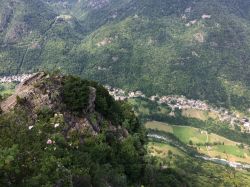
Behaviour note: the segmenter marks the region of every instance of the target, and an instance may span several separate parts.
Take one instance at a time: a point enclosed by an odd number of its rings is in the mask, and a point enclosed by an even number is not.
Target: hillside
[[[224,159],[232,163],[243,163],[250,164],[250,151],[248,145],[244,145],[238,142],[235,142],[218,135],[196,128],[186,126],[174,125],[169,125],[165,123],[161,123],[154,121],[152,122],[145,123],[145,127],[149,129],[155,129],[172,134],[178,138],[184,143],[197,148],[197,152],[205,155],[211,158],[217,158]]]
[[[174,12],[168,12],[169,8],[168,4],[159,5],[154,1],[153,5],[149,6],[156,12],[141,8],[144,12],[139,11],[117,23],[105,25],[87,38],[87,43],[85,40],[80,47],[85,49],[88,53],[92,54],[92,62],[87,66],[88,70],[86,75],[92,77],[96,77],[103,82],[123,88],[138,89],[149,95],[153,93],[164,94],[177,94],[209,101],[218,105],[241,107],[248,107],[249,103],[248,80],[248,66],[247,59],[249,47],[249,42],[248,38],[249,32],[248,26],[250,22],[245,18],[237,13],[233,14],[231,8],[236,5],[230,3],[224,4],[217,1],[201,1],[193,5],[180,4],[178,1],[172,2]],[[159,13],[154,15],[155,12]]]
[[[236,171],[232,168],[226,167],[210,162],[205,162],[196,158],[196,159],[171,144],[161,141],[152,139],[147,146],[148,153],[153,157],[155,162],[160,166],[164,167],[168,166],[175,169],[181,173],[189,173],[189,180],[191,184],[190,186],[204,186],[208,187],[219,186],[249,186],[249,172],[243,171]],[[161,185],[164,185],[163,181]]]
[[[6,99],[0,102],[2,110],[0,116],[0,186],[120,186],[139,185],[143,180],[143,175],[144,163],[143,159],[145,152],[143,145],[145,141],[142,128],[130,108],[124,103],[115,102],[105,89],[100,85],[94,82],[85,80],[70,76],[65,77],[58,74],[52,74],[38,73],[20,84],[13,95]]]
[[[171,135],[172,141],[168,142],[150,137],[154,132],[158,136],[165,136],[164,132],[149,130],[146,139],[146,132],[135,115],[129,103],[115,101],[105,88],[98,83],[72,76],[67,76],[56,73],[49,73],[39,72],[30,76],[18,85],[12,95],[0,101],[1,110],[0,117],[0,186],[56,186],[60,187],[67,186],[77,187],[84,186],[91,186],[96,187],[105,186],[144,186],[148,187],[155,186],[173,187],[186,186],[199,186],[206,185],[216,186],[249,185],[249,173],[244,170],[239,170],[197,158],[193,154],[197,152],[193,147],[186,144],[190,137],[194,144],[201,147],[200,153],[203,153],[205,138],[202,134],[197,136],[198,131],[196,128],[172,126],[161,123],[165,127],[179,137],[181,141]],[[240,154],[249,154],[248,147],[238,148],[234,142],[217,135],[211,134],[208,141],[215,142],[224,141],[226,146],[230,146],[227,151],[235,149],[236,153],[230,153],[243,161]],[[169,112],[166,106],[162,106],[162,110],[157,112]],[[210,183],[211,178],[217,178]],[[146,111],[147,106],[141,111]],[[148,125],[153,128],[152,124]]]
[[[250,0],[73,0],[0,0],[0,186],[46,186],[60,187],[67,186],[115,187],[138,186],[153,187],[245,186],[250,186],[250,60]]]
[[[0,51],[1,74],[21,73],[38,69],[59,69],[69,73],[73,73],[125,89],[140,90],[149,95],[157,94],[164,95],[175,94],[184,95],[190,98],[205,100],[215,104],[244,110],[248,108],[250,103],[249,89],[250,83],[249,78],[249,23],[250,2],[241,0],[219,1],[215,0],[209,1],[203,0],[165,1],[155,0],[138,1],[130,0],[92,0],[78,1],[56,0],[14,0],[1,3],[1,35],[2,47]]]

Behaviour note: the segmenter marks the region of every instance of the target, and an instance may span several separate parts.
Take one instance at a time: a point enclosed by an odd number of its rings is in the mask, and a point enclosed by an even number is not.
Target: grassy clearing
[[[216,157],[226,159],[230,161],[237,162],[241,162],[250,163],[250,152],[248,148],[241,148],[236,145],[214,145],[212,146],[207,146],[209,147],[203,146],[198,146],[198,151],[201,153],[203,153],[211,157]]]
[[[225,144],[223,145],[235,145],[238,143],[233,141],[232,141],[223,137],[212,133],[207,135],[206,131],[201,130],[197,128],[187,126],[183,126],[169,125],[170,124],[154,121],[150,121],[145,124],[145,127],[148,129],[156,129],[161,131],[173,133],[176,136],[182,141],[185,143],[189,143],[190,139],[191,141],[192,139],[193,143],[201,143],[203,144],[207,142],[209,143],[220,142]]]
[[[207,137],[205,133],[199,129],[193,127],[183,126],[176,126],[168,125],[168,124],[155,121],[151,121],[153,122],[147,122],[145,125],[146,128],[151,129],[155,129],[166,132],[172,133],[185,143],[189,143],[190,140],[194,142],[192,143],[206,143],[206,141]]]
[[[228,154],[234,155],[240,157],[244,157],[244,149],[241,149],[232,145],[217,145],[219,146],[215,146],[215,150],[220,152],[224,152]]]
[[[207,137],[205,133],[201,133],[203,132],[199,129],[198,129],[191,127],[182,127],[174,126],[173,128],[173,132],[175,136],[179,138],[182,142],[186,143],[190,143],[188,142],[191,141],[194,143],[206,143],[207,139]]]
[[[148,153],[153,156],[156,156],[161,158],[165,158],[169,155],[168,154],[170,150],[173,154],[177,155],[182,156],[184,153],[177,148],[169,145],[169,144],[153,142],[149,142],[147,146]]]
[[[204,146],[200,147],[198,147],[198,151],[211,157],[215,157],[229,160],[233,162],[239,162],[250,163],[250,154],[249,150],[245,149],[241,149],[235,146],[224,145],[220,145],[218,146],[209,146],[208,149]]]
[[[186,109],[182,110],[182,115],[186,117],[199,119],[200,120],[205,121],[209,119],[210,118],[214,119],[218,119],[218,115],[216,113],[212,112],[205,111],[194,109]]]
[[[147,122],[145,125],[146,128],[149,129],[156,129],[161,131],[173,133],[173,127],[165,123],[154,121],[150,121],[152,122]]]

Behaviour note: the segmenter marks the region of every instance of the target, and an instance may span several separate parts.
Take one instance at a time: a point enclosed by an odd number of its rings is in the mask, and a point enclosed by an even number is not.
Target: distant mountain
[[[166,95],[171,94],[181,94],[191,98],[206,100],[217,105],[232,106],[242,110],[248,108],[250,103],[250,70],[249,65],[250,53],[250,2],[243,0],[213,0],[209,1],[203,0],[147,0],[143,1],[129,0],[82,0],[78,1],[56,0],[14,0],[6,2],[2,0],[0,7],[1,18],[0,27],[1,32],[0,67],[0,74],[20,73],[40,69],[53,69],[58,68],[63,71],[76,74],[126,89],[141,90],[149,95],[156,94]]]

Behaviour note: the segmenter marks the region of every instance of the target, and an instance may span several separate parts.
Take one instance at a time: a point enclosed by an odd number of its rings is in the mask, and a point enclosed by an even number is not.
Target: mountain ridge
[[[7,43],[4,44],[8,51],[1,49],[1,74],[8,74],[13,71],[19,73],[41,69],[60,69],[65,72],[72,73],[125,89],[136,90],[141,90],[149,95],[157,94],[164,95],[175,94],[184,95],[190,98],[206,100],[217,105],[239,108],[244,111],[250,103],[248,91],[250,86],[248,67],[250,45],[249,32],[249,3],[241,0],[219,1],[196,1],[192,0],[180,1],[154,1],[149,0],[142,2],[129,0],[125,1],[101,1],[39,1],[42,6],[51,11],[50,29],[46,32],[34,37],[32,41],[24,39],[11,45]],[[235,92],[234,84],[246,91]],[[21,47],[27,43],[29,47]],[[35,14],[40,15],[39,11]],[[89,4],[93,5],[92,9]]]

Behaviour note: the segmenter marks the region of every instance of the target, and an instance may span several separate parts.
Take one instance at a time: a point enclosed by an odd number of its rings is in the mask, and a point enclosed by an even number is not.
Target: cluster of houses
[[[109,38],[105,38],[101,41],[96,44],[98,47],[101,47],[112,43],[112,39],[110,36]]]
[[[91,8],[95,9],[99,9],[104,7],[111,1],[109,0],[91,0],[88,2],[88,6]]]
[[[184,96],[179,96],[175,95],[165,96],[154,95],[148,98],[148,99],[152,101],[156,102],[160,104],[166,104],[172,109],[172,113],[176,109],[184,110],[187,109],[193,109],[205,111],[209,111],[217,115],[219,119],[219,120],[225,122],[229,123],[232,127],[236,126],[236,125],[241,127],[245,132],[250,133],[250,119],[247,117],[241,117],[237,114],[233,112],[231,112],[226,109],[222,107],[216,107],[209,105],[208,104],[204,102],[199,100],[189,99]],[[143,92],[139,91],[132,91],[126,92],[123,90],[119,88],[111,88],[113,87],[107,85],[106,88],[109,92],[115,99],[116,100],[125,100],[131,98],[137,98],[141,97],[143,98],[147,98]]]
[[[169,105],[173,112],[176,109],[182,109],[180,110],[187,109],[195,109],[204,111],[208,111],[212,112],[217,115],[220,121],[226,122],[233,126],[237,125],[243,128],[245,132],[246,132],[250,133],[250,119],[247,117],[241,117],[237,114],[233,112],[231,112],[226,109],[222,107],[214,107],[200,100],[188,99],[184,96],[164,96],[160,97],[158,95],[152,96],[149,99],[153,101],[156,101],[161,104],[164,103]]]
[[[195,19],[193,20],[192,20],[185,24],[188,28],[189,27],[199,22],[197,21],[199,20]],[[211,19],[212,16],[210,15],[204,14],[200,17],[204,20],[207,19]],[[187,19],[187,16],[186,15],[182,15],[182,19],[185,20]]]
[[[33,76],[35,74],[23,74],[19,75],[5,76],[0,77],[0,83],[5,83],[18,82],[22,82],[27,79]]]
[[[166,104],[172,109],[172,113],[176,109],[184,110],[187,109],[195,109],[205,111],[209,111],[215,113],[218,117],[220,121],[227,122],[232,126],[236,125],[241,127],[245,132],[250,133],[250,119],[247,117],[241,117],[237,114],[233,112],[231,112],[224,108],[220,107],[214,107],[200,100],[188,99],[184,96],[178,96],[174,95],[168,96],[163,96],[155,95],[148,98],[142,91],[132,91],[126,92],[123,90],[119,88],[112,88],[111,86],[107,85],[105,87],[114,98],[116,100],[125,100],[131,98],[147,98],[152,101],[156,102],[160,104]],[[22,82],[27,79],[33,76],[35,74],[23,74],[19,75],[5,76],[0,77],[0,83]]]
[[[123,90],[119,88],[112,88],[111,86],[107,85],[105,85],[105,87],[109,92],[110,95],[114,97],[115,100],[125,100],[131,98],[136,98],[140,97],[144,98],[146,97],[145,94],[144,94],[140,91],[134,91],[126,92]]]
[[[56,17],[56,21],[58,22],[69,21],[73,19],[74,18],[70,15],[60,15]]]
[[[188,15],[190,15],[192,8],[193,7],[188,7],[187,9],[186,7],[185,13],[180,17],[184,20],[187,20],[188,19]],[[198,21],[199,20],[196,19],[192,20],[185,24],[188,28],[189,27],[197,23]],[[212,16],[208,14],[203,14],[201,17],[201,19],[205,20],[206,19],[211,19]]]
[[[182,109],[195,108],[201,110],[208,110],[209,108],[209,106],[205,103],[199,100],[187,99],[186,97],[182,96],[164,96],[160,97],[156,95],[157,96],[151,96],[149,100],[156,101],[161,104],[161,103],[165,103],[169,105],[172,109],[173,111],[175,108]]]

